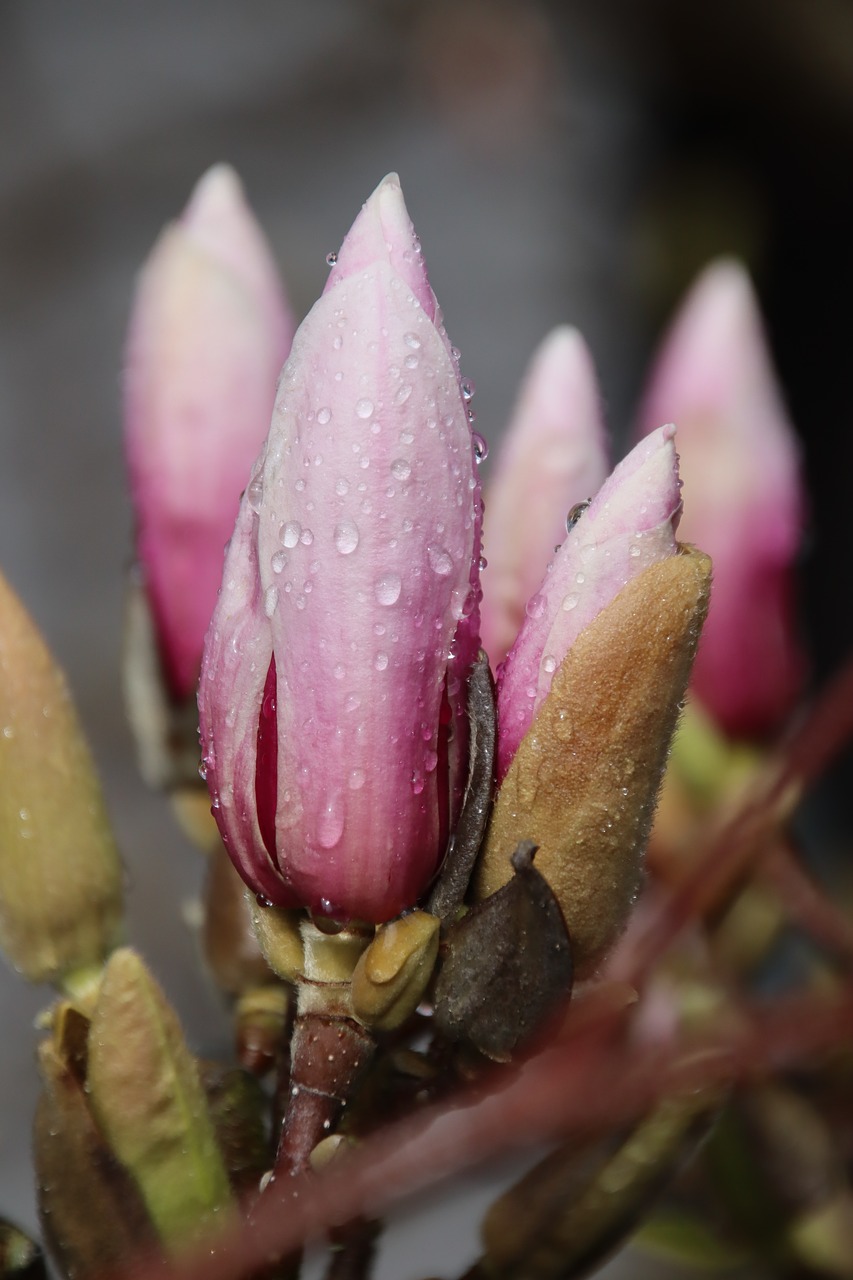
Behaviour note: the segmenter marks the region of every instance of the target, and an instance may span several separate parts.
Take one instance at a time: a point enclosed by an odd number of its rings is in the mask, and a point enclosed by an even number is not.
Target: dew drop
[[[343,555],[348,555],[355,551],[359,542],[359,530],[355,523],[350,521],[344,521],[336,525],[334,532],[334,544],[338,552]]]
[[[411,349],[416,350],[420,348],[421,344],[420,340],[415,333],[411,332],[404,333],[404,341],[407,347]]]
[[[637,544],[632,544],[629,549],[630,556],[635,558],[640,556],[641,552],[641,547]]]
[[[579,597],[575,594],[568,594],[563,600],[562,605],[563,611],[571,611],[576,607],[579,601]]]
[[[394,396],[394,403],[399,406],[405,403],[411,395],[413,389],[411,384],[403,383],[397,390]]]
[[[410,354],[404,358],[404,366],[409,369],[414,369],[418,366],[419,358],[416,354]]]
[[[374,403],[369,399],[363,398],[356,401],[355,409],[357,416],[361,419],[365,420],[370,418],[374,411]]]
[[[250,507],[254,512],[259,513],[262,505],[264,489],[263,478],[258,476],[251,481],[247,490],[247,499]]]
[[[474,432],[472,436],[475,460],[478,465],[484,462],[488,456],[489,449],[488,444],[484,437],[478,432]]]
[[[409,430],[404,430],[400,432],[399,439],[401,443],[408,445],[414,443],[414,434]]]
[[[590,500],[586,500],[574,504],[570,509],[566,517],[566,532],[570,533],[582,515],[590,505]]]
[[[338,258],[338,253],[331,251],[325,255],[326,266],[333,267],[337,264]]]
[[[345,496],[349,490],[349,483],[345,478],[341,477],[336,482],[335,487],[335,491],[338,496]]]
[[[364,771],[360,769],[354,769],[349,773],[348,784],[349,788],[354,791],[360,790],[364,785],[366,780],[366,776]]]
[[[279,551],[274,553],[271,559],[271,566],[275,574],[280,574],[286,566],[287,562],[287,554],[283,551]]]
[[[282,525],[280,533],[280,539],[283,545],[287,548],[292,548],[296,546],[299,541],[302,530],[300,523],[296,521],[289,521]]]
[[[260,893],[256,893],[256,901],[259,907],[263,909],[267,909],[273,906],[272,900]]]
[[[543,668],[546,673],[551,674],[556,670],[557,664],[556,658],[552,655],[546,655],[543,660]]]
[[[317,415],[317,421],[319,425],[324,425],[328,424],[332,416],[331,409],[325,406],[318,410]]]
[[[389,660],[387,654],[380,651],[375,654],[373,666],[378,671],[383,671],[387,669]]]
[[[414,795],[419,795],[423,792],[425,785],[425,780],[423,774],[419,771],[414,771],[412,775],[411,782],[412,790]]]
[[[430,566],[437,575],[441,577],[446,577],[453,571],[453,561],[451,555],[445,548],[430,544],[427,549],[428,558]]]
[[[344,816],[343,797],[339,790],[328,795],[319,816],[317,831],[318,842],[324,849],[332,849],[340,840],[343,832]]]
[[[271,618],[275,612],[278,605],[279,597],[278,587],[271,586],[265,591],[264,602],[264,610],[267,617]]]
[[[344,706],[347,712],[353,712],[359,708],[361,704],[361,700],[359,696],[355,694],[351,694],[347,696]]]
[[[476,389],[473,380],[469,379],[464,379],[461,383],[461,389],[463,398],[466,402],[471,400],[473,398]]]
[[[399,598],[402,587],[401,577],[395,574],[385,574],[375,581],[375,595],[379,603],[384,606],[392,606]]]
[[[334,679],[342,680],[346,674],[346,668],[341,664],[336,664],[333,670]]]
[[[544,596],[540,594],[536,594],[528,600],[525,609],[526,615],[534,620],[542,617],[545,611],[546,602]]]
[[[299,540],[302,545],[309,546],[314,542],[314,534],[310,529],[306,528],[300,532]]]
[[[395,479],[402,481],[408,479],[411,474],[411,465],[406,459],[398,458],[391,463],[391,472]]]

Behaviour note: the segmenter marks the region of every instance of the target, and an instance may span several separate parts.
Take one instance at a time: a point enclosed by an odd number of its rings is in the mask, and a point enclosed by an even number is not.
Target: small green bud
[[[432,975],[438,953],[440,920],[425,911],[414,911],[406,916],[380,926],[373,939],[356,964],[352,980],[352,1001],[354,1014],[363,1023],[374,1030],[387,1031],[402,1026],[420,1002]]]
[[[34,1156],[40,1213],[45,1239],[63,1274],[76,1280],[102,1276],[124,1265],[139,1252],[156,1248],[156,1234],[135,1183],[112,1153],[90,1110],[85,1080],[87,1019],[68,1006],[60,1006],[54,1019],[53,1037],[39,1046],[39,1066],[44,1088],[37,1107],[34,1130]]]
[[[128,948],[116,951],[107,966],[92,1020],[88,1043],[88,1082],[91,1108],[111,1148],[136,1181],[154,1223],[165,1245],[179,1244],[214,1221],[214,1216],[232,1204],[225,1164],[218,1147],[197,1064],[187,1048],[177,1017],[137,954]]]
[[[121,867],[92,759],[82,734],[65,681],[34,624],[14,592],[0,574],[0,853],[0,944],[13,964],[32,982],[60,981],[67,975],[99,966],[116,942],[121,918]]]

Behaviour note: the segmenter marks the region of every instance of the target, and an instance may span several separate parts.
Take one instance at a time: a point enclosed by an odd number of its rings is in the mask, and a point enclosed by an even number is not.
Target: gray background
[[[147,794],[138,778],[122,711],[118,674],[123,578],[130,557],[131,527],[122,458],[119,388],[123,338],[135,273],[164,222],[179,212],[200,172],[219,159],[235,164],[283,268],[294,309],[301,317],[324,285],[326,251],[336,248],[362,202],[386,171],[398,170],[450,334],[477,389],[478,428],[494,442],[506,420],[518,378],[535,345],[553,324],[567,320],[582,327],[596,356],[612,428],[623,435],[653,335],[676,297],[708,255],[733,249],[745,255],[758,275],[794,406],[804,427],[812,482],[829,495],[815,521],[818,546],[835,536],[832,478],[849,460],[850,387],[837,359],[847,346],[833,318],[853,270],[840,233],[852,195],[841,165],[850,133],[849,9],[831,0],[800,9],[789,3],[720,5],[685,28],[675,4],[438,2],[139,0],[0,0],[0,560],[67,671],[99,764],[128,872],[131,940],[148,956],[199,1050],[220,1051],[228,1039],[219,1002],[201,974],[182,912],[197,892],[202,860],[180,839],[163,798]],[[35,1091],[32,1019],[50,997],[0,971],[0,1212],[33,1227],[34,1209],[26,1146]],[[459,1270],[474,1247],[467,1201],[456,1195],[422,1225],[423,1255],[407,1235],[385,1270],[390,1277]],[[850,637],[845,614],[827,624],[830,587],[818,569],[806,591],[819,662],[829,665]],[[839,437],[832,467],[808,441],[831,421]],[[783,255],[789,241],[827,258],[833,281],[820,279],[821,261]]]

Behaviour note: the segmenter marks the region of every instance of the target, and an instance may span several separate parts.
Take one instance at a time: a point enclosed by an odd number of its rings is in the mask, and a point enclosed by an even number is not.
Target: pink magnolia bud
[[[577,637],[639,572],[676,552],[675,530],[681,511],[680,488],[673,426],[664,426],[642,441],[616,468],[568,534],[538,592],[528,602],[525,622],[500,674],[498,685],[498,780],[503,779],[521,741],[551,686],[553,676]]]
[[[206,643],[199,699],[203,748],[213,808],[229,852],[248,885],[277,906],[300,906],[341,919],[385,920],[414,903],[437,868],[460,801],[465,763],[464,684],[477,647],[480,502],[471,433],[458,373],[396,176],[390,176],[371,195],[344,242],[323,294],[299,329],[281,379],[270,435],[244,498],[226,562],[223,586]]]
[[[197,681],[203,643],[221,579],[223,549],[233,527],[241,493],[268,427],[279,371],[289,349],[294,327],[269,251],[232,170],[220,164],[199,181],[182,219],[164,229],[140,275],[128,338],[124,389],[127,457],[137,522],[137,552],[157,632],[165,671],[173,696],[180,701],[191,695]]]
[[[797,444],[772,370],[757,304],[748,276],[737,262],[721,261],[708,268],[694,286],[665,341],[640,412],[641,433],[663,418],[676,420],[686,509],[681,535],[711,555],[714,571],[711,605],[694,668],[692,688],[720,726],[737,737],[765,733],[778,725],[802,687],[805,665],[794,624],[792,566],[800,541],[804,512]]]
[[[497,468],[488,492],[484,520],[484,549],[489,562],[483,574],[484,595],[480,634],[494,670],[504,658],[522,625],[526,603],[533,594],[556,547],[566,536],[566,516],[573,506],[594,496],[608,475],[608,449],[594,367],[584,340],[575,329],[563,325],[551,331],[533,356],[498,458]]]

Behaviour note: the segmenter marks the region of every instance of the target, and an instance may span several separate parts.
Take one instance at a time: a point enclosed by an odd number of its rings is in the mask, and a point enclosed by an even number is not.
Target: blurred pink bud
[[[484,550],[489,563],[483,573],[482,641],[494,670],[503,660],[523,622],[526,601],[532,596],[557,545],[566,537],[566,516],[575,504],[587,500],[599,490],[608,472],[608,448],[594,366],[586,344],[577,330],[563,325],[553,330],[538,348],[530,364],[497,461],[497,467],[488,492],[484,520]]]
[[[241,494],[268,427],[279,372],[290,346],[294,327],[268,247],[246,203],[239,180],[231,169],[221,164],[209,170],[199,182],[180,221],[165,228],[140,274],[127,344],[124,392],[127,455],[137,526],[137,554],[160,645],[165,674],[174,697],[180,701],[190,696],[197,682],[204,637],[215,604],[222,571],[223,549],[233,527]]]
[[[568,534],[537,593],[528,601],[525,621],[498,679],[498,782],[503,778],[521,741],[551,686],[553,676],[577,637],[617,595],[622,588],[643,570],[677,552],[675,533],[681,510],[680,487],[673,426],[664,426],[642,441],[615,469]]]
[[[439,865],[461,798],[465,766],[464,685],[477,648],[480,501],[472,438],[458,373],[396,176],[391,175],[372,194],[343,243],[324,293],[300,327],[281,381],[270,434],[244,498],[226,563],[223,587],[206,643],[199,699],[204,756],[215,815],[230,855],[250,887],[277,906],[302,905],[333,918],[384,921],[414,903]]]
[[[744,269],[736,262],[722,260],[708,267],[694,286],[666,338],[640,412],[639,426],[642,433],[663,419],[676,420],[686,513],[680,535],[712,556],[713,568],[711,603],[693,673],[692,688],[719,725],[734,736],[760,735],[778,726],[802,687],[806,666],[794,623],[792,566],[800,543],[804,512],[797,443],[775,379],[752,286]]]

